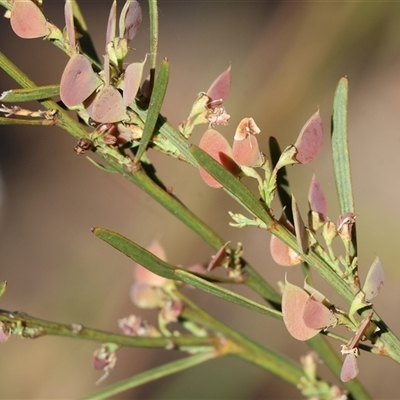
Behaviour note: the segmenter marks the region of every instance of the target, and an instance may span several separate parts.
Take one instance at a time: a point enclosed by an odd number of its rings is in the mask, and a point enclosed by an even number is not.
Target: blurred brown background
[[[364,277],[376,254],[380,256],[386,271],[386,283],[375,303],[377,310],[393,330],[400,334],[398,251],[400,229],[398,172],[400,168],[399,148],[400,142],[400,4],[395,2],[252,2],[160,1],[160,57],[167,56],[171,64],[171,78],[163,113],[175,126],[186,117],[198,93],[205,90],[219,73],[232,64],[233,81],[231,93],[225,105],[231,116],[230,125],[219,130],[231,140],[237,123],[245,116],[253,117],[262,130],[260,138],[265,153],[269,135],[276,136],[283,147],[294,142],[302,125],[319,106],[325,123],[326,137],[319,158],[310,165],[289,169],[293,191],[306,215],[308,184],[314,171],[327,194],[331,219],[336,220],[338,213],[329,147],[329,125],[333,94],[340,76],[347,75],[350,81],[349,127],[360,256],[360,275]],[[132,280],[132,263],[92,235],[89,228],[99,226],[116,230],[145,246],[154,238],[160,239],[171,262],[185,266],[209,260],[212,250],[195,235],[122,177],[102,172],[73,152],[74,139],[60,129],[1,126],[0,166],[2,175],[1,202],[0,279],[10,283],[6,294],[1,300],[1,309],[20,310],[41,318],[63,322],[78,322],[87,326],[117,331],[117,319],[138,312],[154,323],[156,315],[135,309],[128,296]],[[100,374],[92,369],[92,356],[97,344],[48,336],[32,341],[14,337],[0,347],[0,399],[73,399],[97,390],[95,383]],[[299,392],[268,373],[240,360],[228,358],[207,363],[181,374],[152,383],[119,396],[126,399],[301,399]],[[153,159],[163,179],[185,203],[228,240],[244,243],[245,257],[273,284],[283,279],[285,271],[271,261],[268,251],[269,234],[256,229],[237,230],[228,226],[228,210],[241,211],[225,193],[205,187],[194,169],[154,153]],[[194,292],[190,295],[215,316],[256,340],[298,360],[308,347],[291,338],[281,322],[269,319],[201,293]],[[18,39],[12,32],[6,19],[0,21],[0,49],[39,85],[57,83],[68,58],[47,41]],[[399,367],[391,360],[362,354],[359,361],[361,379],[375,399],[397,399]],[[175,354],[155,350],[123,349],[118,354],[119,360],[115,370],[103,385],[115,382],[173,358]],[[86,1],[81,4],[98,51],[102,53],[110,1]],[[127,61],[142,60],[148,50],[149,28],[146,3],[142,1],[144,20]],[[45,1],[45,16],[59,26],[64,26],[62,1]],[[0,91],[18,87],[0,71]],[[300,272],[292,269],[288,276],[293,283],[302,284]],[[197,143],[204,128],[195,130],[192,140]],[[344,305],[333,293],[326,289],[331,301]],[[321,374],[333,382],[332,376],[322,366]]]

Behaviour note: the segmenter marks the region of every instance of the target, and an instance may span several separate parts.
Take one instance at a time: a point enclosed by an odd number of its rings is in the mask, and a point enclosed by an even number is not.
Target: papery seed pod
[[[103,123],[113,123],[121,121],[128,118],[128,117],[121,93],[113,86],[109,85],[105,85],[96,96],[92,107],[91,116],[95,121]]]
[[[130,41],[134,38],[141,23],[142,19],[142,11],[139,3],[135,0],[127,0],[122,10],[120,15],[119,26],[119,37],[124,38],[129,41]]]
[[[306,325],[310,328],[315,329],[323,329],[336,324],[337,320],[329,309],[323,304],[317,300],[311,295],[306,302],[304,307],[303,314],[303,320]]]
[[[363,290],[364,294],[365,292],[365,297],[366,301],[369,301],[377,295],[384,283],[384,272],[382,264],[377,256],[376,257],[368,272],[364,285]]]
[[[305,164],[311,161],[315,158],[319,151],[322,145],[323,133],[323,127],[321,118],[318,110],[315,114],[313,114],[303,127],[294,145],[297,150],[295,157],[298,163]]]
[[[222,165],[233,174],[236,175],[240,172],[240,169],[232,159],[232,150],[227,140],[217,131],[213,129],[208,129],[203,135],[199,143],[199,147]],[[216,188],[222,188],[221,184],[200,166],[199,167],[200,175],[205,183],[211,187]]]
[[[286,280],[282,298],[282,314],[285,325],[289,333],[298,340],[303,341],[307,340],[317,335],[320,331],[320,329],[314,329],[307,326],[303,319],[304,308],[310,296],[301,288],[290,283]]]
[[[210,262],[207,267],[207,271],[211,271],[215,268],[219,266],[221,266],[221,264],[225,259],[227,255],[226,250],[226,248],[229,242],[228,242],[224,244],[212,258]]]
[[[258,142],[255,136],[260,133],[260,130],[252,118],[245,117],[239,124],[236,130],[232,147],[233,155],[233,159],[240,165],[252,167],[261,166],[264,162],[264,157],[259,148]]]
[[[354,353],[351,353],[347,354],[343,363],[340,375],[340,378],[342,382],[347,382],[353,379],[357,376],[359,372],[356,355]]]
[[[212,107],[216,107],[222,104],[226,99],[229,93],[231,85],[231,65],[229,68],[220,74],[214,81],[208,89],[207,94],[211,100],[210,104]]]
[[[300,264],[303,260],[301,256],[287,245],[274,235],[272,235],[270,241],[270,252],[273,259],[277,264],[283,266],[288,267]]]
[[[0,322],[0,343],[4,343],[7,342],[11,334],[9,327],[5,324]]]
[[[135,99],[137,93],[139,89],[142,78],[144,66],[146,59],[143,62],[139,63],[140,62],[129,64],[125,71],[123,87],[123,101],[125,106],[129,106]]]
[[[75,54],[69,60],[62,74],[60,85],[60,98],[67,107],[75,106],[81,103],[89,97],[100,85],[102,81],[93,70],[90,61],[84,56],[79,54]]]
[[[327,203],[324,194],[320,185],[314,173],[309,188],[308,196],[308,200],[309,204],[311,210],[320,214],[324,221],[327,217]]]
[[[14,0],[11,12],[10,21],[12,29],[17,36],[27,39],[43,37],[48,35],[50,31],[47,25],[47,21],[39,7],[31,0]]]
[[[138,307],[144,309],[152,309],[162,307],[163,301],[158,290],[154,287],[142,282],[137,281],[133,284],[130,291],[130,297],[133,303]]]
[[[116,35],[116,12],[117,4],[116,0],[114,0],[111,7],[107,25],[106,34],[106,45],[114,40],[114,39]]]

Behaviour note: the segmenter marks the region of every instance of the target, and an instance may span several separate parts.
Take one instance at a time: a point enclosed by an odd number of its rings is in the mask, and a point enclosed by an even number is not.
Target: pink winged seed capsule
[[[200,141],[199,147],[222,165],[230,172],[235,175],[239,174],[240,169],[232,159],[232,150],[227,140],[217,131],[213,129],[208,129],[203,135]],[[202,179],[207,185],[213,188],[222,188],[221,184],[200,166],[199,167],[199,172]]]
[[[311,181],[308,194],[308,200],[311,210],[318,213],[325,219],[327,218],[327,203],[324,194],[320,185],[314,174]]]
[[[90,96],[102,82],[95,72],[93,70],[90,62],[84,55],[76,54],[71,57],[66,66],[62,75],[60,85],[60,98],[67,107],[75,106],[82,102]]]
[[[285,286],[282,298],[282,315],[286,327],[291,336],[300,341],[305,341],[317,335],[320,331],[320,329],[314,329],[307,326],[303,319],[303,313],[307,302],[310,297],[306,291],[301,288],[289,283],[286,279]]]
[[[297,153],[294,158],[301,164],[305,164],[311,161],[315,158],[319,151],[322,145],[323,133],[323,127],[321,118],[318,110],[315,114],[312,115],[302,128],[300,133],[294,145],[297,149]]]
[[[364,285],[363,290],[366,300],[369,301],[377,295],[384,283],[384,272],[382,264],[377,256],[368,272]]]
[[[13,7],[11,11],[10,21],[12,29],[17,36],[27,39],[36,38],[47,36],[50,32],[45,18],[39,7],[31,0],[14,0]]]
[[[236,131],[232,148],[233,154],[233,159],[240,165],[252,167],[260,166],[264,162],[264,158],[259,148],[257,139],[255,135],[259,134],[260,130],[252,118],[245,117],[239,124]]]
[[[222,104],[226,99],[229,93],[231,85],[231,65],[229,68],[220,74],[214,81],[208,89],[207,94],[211,99],[213,106],[217,106]]]
[[[340,375],[340,378],[342,382],[347,382],[353,379],[358,375],[359,371],[356,354],[352,353],[348,353],[350,354],[347,354],[343,363]]]
[[[329,309],[323,304],[312,296],[310,296],[306,302],[303,312],[303,318],[304,322],[309,328],[316,329],[323,329],[327,327],[331,326],[336,323],[336,319]]]
[[[273,259],[277,264],[283,266],[288,267],[300,264],[303,260],[300,255],[296,252],[274,235],[272,235],[270,241],[270,252]]]

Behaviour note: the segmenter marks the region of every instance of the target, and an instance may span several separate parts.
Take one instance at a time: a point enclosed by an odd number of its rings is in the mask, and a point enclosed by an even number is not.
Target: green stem
[[[183,311],[182,316],[224,336],[227,341],[221,350],[226,353],[238,356],[275,374],[284,380],[296,386],[304,373],[300,365],[282,355],[279,354],[252,341],[211,316],[200,308],[180,292],[176,292],[177,296],[188,306]]]
[[[109,386],[104,389],[83,398],[81,400],[102,400],[118,394],[122,392],[166,376],[179,372],[200,364],[216,357],[216,352],[207,352],[198,354],[151,369],[132,377]]]
[[[36,338],[47,335],[56,336],[62,336],[72,338],[89,340],[103,343],[107,342],[114,343],[120,346],[154,348],[170,348],[172,345],[174,348],[187,347],[218,347],[220,342],[220,338],[216,336],[200,337],[191,336],[151,337],[135,337],[112,333],[85,327],[80,324],[62,324],[33,317],[25,313],[19,312],[11,312],[4,310],[0,310],[0,320],[5,326],[9,326],[13,334],[17,334],[26,338]]]

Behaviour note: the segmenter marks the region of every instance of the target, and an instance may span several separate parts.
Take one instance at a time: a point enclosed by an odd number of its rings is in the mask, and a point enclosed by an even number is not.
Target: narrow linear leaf
[[[15,89],[3,92],[0,96],[0,101],[5,102],[22,102],[47,99],[59,95],[60,87],[59,85],[49,85],[47,86],[43,86],[32,89]]]
[[[251,213],[262,220],[268,225],[272,223],[272,218],[265,209],[257,198],[252,194],[250,190],[220,164],[198,147],[193,144],[190,149],[191,152],[201,166],[219,182],[220,182],[225,190],[237,201]]]
[[[332,150],[335,178],[341,214],[350,213],[355,213],[352,190],[350,162],[348,143],[347,116],[348,94],[348,78],[342,77],[339,82],[334,96],[331,133],[332,143]]]
[[[214,295],[244,307],[252,310],[275,318],[282,319],[282,314],[278,311],[260,304],[244,297],[229,290],[220,287],[210,282],[187,271],[179,269],[175,269],[175,275],[181,280],[197,288]]]
[[[168,83],[169,75],[169,63],[165,58],[160,65],[159,72],[156,79],[149,106],[142,137],[139,147],[134,160],[137,164],[141,158],[146,149],[155,129],[157,122],[161,109],[165,95]]]
[[[82,400],[99,400],[109,398],[125,391],[156,380],[169,375],[185,370],[209,360],[221,356],[215,352],[207,352],[198,354],[176,361],[148,370],[133,377],[116,383],[105,388],[95,393],[83,398]]]
[[[95,227],[97,228],[92,228],[92,232],[98,237],[115,248],[134,261],[158,275],[168,279],[177,280],[178,278],[174,273],[175,267],[168,263],[160,259],[144,248],[123,236],[115,232],[105,229]]]
[[[159,130],[159,133],[165,136],[168,141],[175,147],[183,159],[195,167],[198,165],[196,160],[190,152],[189,149],[189,145],[187,139],[168,122],[165,118],[160,115],[157,125],[157,130]],[[137,106],[137,105],[134,101],[130,106],[140,117],[144,121],[146,121],[148,112],[147,110],[144,110]]]
[[[173,280],[180,280],[190,284],[195,287],[235,303],[242,306],[267,315],[277,318],[281,318],[281,314],[277,311],[252,301],[244,297],[209,282],[201,277],[197,276],[192,273],[172,265],[160,259],[147,250],[123,236],[119,234],[103,228],[93,228],[92,231],[95,235],[109,244],[137,263],[154,273],[165,278]]]
[[[334,172],[340,211],[341,215],[348,213],[355,213],[351,177],[350,158],[348,144],[347,114],[348,96],[349,87],[347,77],[342,77],[339,82],[335,92],[333,105],[331,133],[332,141],[332,153]],[[357,256],[357,248],[356,229],[354,225],[352,232],[351,253],[351,257]]]
[[[149,4],[150,32],[150,66],[151,70],[155,71],[157,57],[158,47],[158,6],[157,1],[151,1],[147,4]]]

